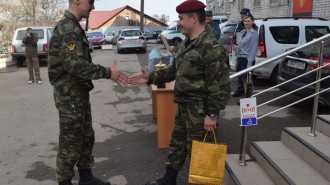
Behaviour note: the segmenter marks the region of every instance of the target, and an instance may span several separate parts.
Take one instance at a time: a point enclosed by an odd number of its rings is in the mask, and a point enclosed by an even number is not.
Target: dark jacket
[[[36,57],[38,52],[37,49],[38,36],[37,36],[33,34],[31,37],[27,37],[27,36],[24,38],[22,42],[26,45],[25,54],[26,52],[26,57]]]

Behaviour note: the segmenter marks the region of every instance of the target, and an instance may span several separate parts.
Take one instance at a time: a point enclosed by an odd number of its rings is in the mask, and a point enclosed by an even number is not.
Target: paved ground
[[[102,79],[94,82],[95,88],[91,93],[91,98],[93,121],[96,137],[94,152],[96,162],[94,171],[95,175],[104,179],[110,179],[113,184],[143,185],[146,181],[157,179],[163,175],[165,168],[164,162],[167,154],[167,149],[157,149],[157,128],[156,121],[152,119],[151,94],[150,86],[137,86],[119,87],[111,81]],[[46,66],[41,67],[41,73],[44,84],[40,85],[35,84],[27,85],[27,72],[25,68],[19,68],[12,66],[6,69],[0,70],[0,124],[1,128],[0,133],[0,174],[1,184],[16,185],[55,185],[55,160],[58,138],[58,115],[52,98],[52,88],[48,81]],[[294,126],[309,126],[311,121],[312,103],[302,103],[291,108],[282,111],[259,121],[259,126],[249,128],[249,140],[280,140],[281,127]],[[240,131],[239,109],[237,105],[239,98],[232,98],[225,111],[221,111],[220,126],[217,132],[218,140],[228,144],[228,153],[238,153],[239,149]],[[147,54],[138,54],[134,52],[118,55],[115,50],[111,51],[96,50],[92,55],[94,63],[110,66],[113,60],[118,58],[118,67],[130,74],[138,73],[141,67],[146,68],[147,62]],[[262,114],[298,99],[295,95],[273,103],[258,110]],[[179,176],[178,185],[187,185],[188,159],[184,169]],[[257,98],[259,103],[282,94],[277,89],[267,94]],[[256,91],[266,88],[268,81],[257,79],[255,83]],[[163,49],[163,45],[149,44],[148,51],[154,48]],[[329,113],[329,110],[321,107],[319,113]],[[232,80],[232,88],[234,92],[236,80]]]

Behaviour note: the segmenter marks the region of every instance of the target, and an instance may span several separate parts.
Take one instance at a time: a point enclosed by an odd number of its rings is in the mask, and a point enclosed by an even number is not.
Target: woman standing
[[[258,36],[257,27],[254,23],[254,18],[252,14],[251,13],[247,13],[247,15],[243,22],[244,22],[245,28],[241,33],[238,42],[239,43],[237,49],[236,72],[241,71],[251,66],[252,66],[256,56],[258,44]],[[247,76],[245,73],[242,77],[244,85],[244,90],[246,96],[247,93]]]

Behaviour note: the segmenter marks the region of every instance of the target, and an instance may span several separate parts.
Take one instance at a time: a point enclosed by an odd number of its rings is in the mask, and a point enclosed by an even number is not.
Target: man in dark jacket
[[[39,62],[37,54],[37,48],[38,36],[32,33],[32,28],[27,28],[27,32],[26,37],[22,40],[23,44],[26,44],[26,50],[25,48],[26,57],[26,61],[29,73],[29,79],[28,84],[32,84],[34,81],[34,74],[35,72],[35,77],[38,84],[42,84],[41,78],[40,77]],[[33,71],[34,69],[34,73]]]

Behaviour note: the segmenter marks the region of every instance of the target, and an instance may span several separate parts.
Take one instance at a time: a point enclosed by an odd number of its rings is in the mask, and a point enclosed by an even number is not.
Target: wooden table
[[[166,83],[166,88],[157,88],[157,86],[153,85],[152,86],[152,97],[153,119],[157,119],[158,139],[158,148],[169,148],[169,143],[171,136],[174,124],[174,121],[175,113],[177,105],[173,102],[174,90],[175,81],[168,83]]]

